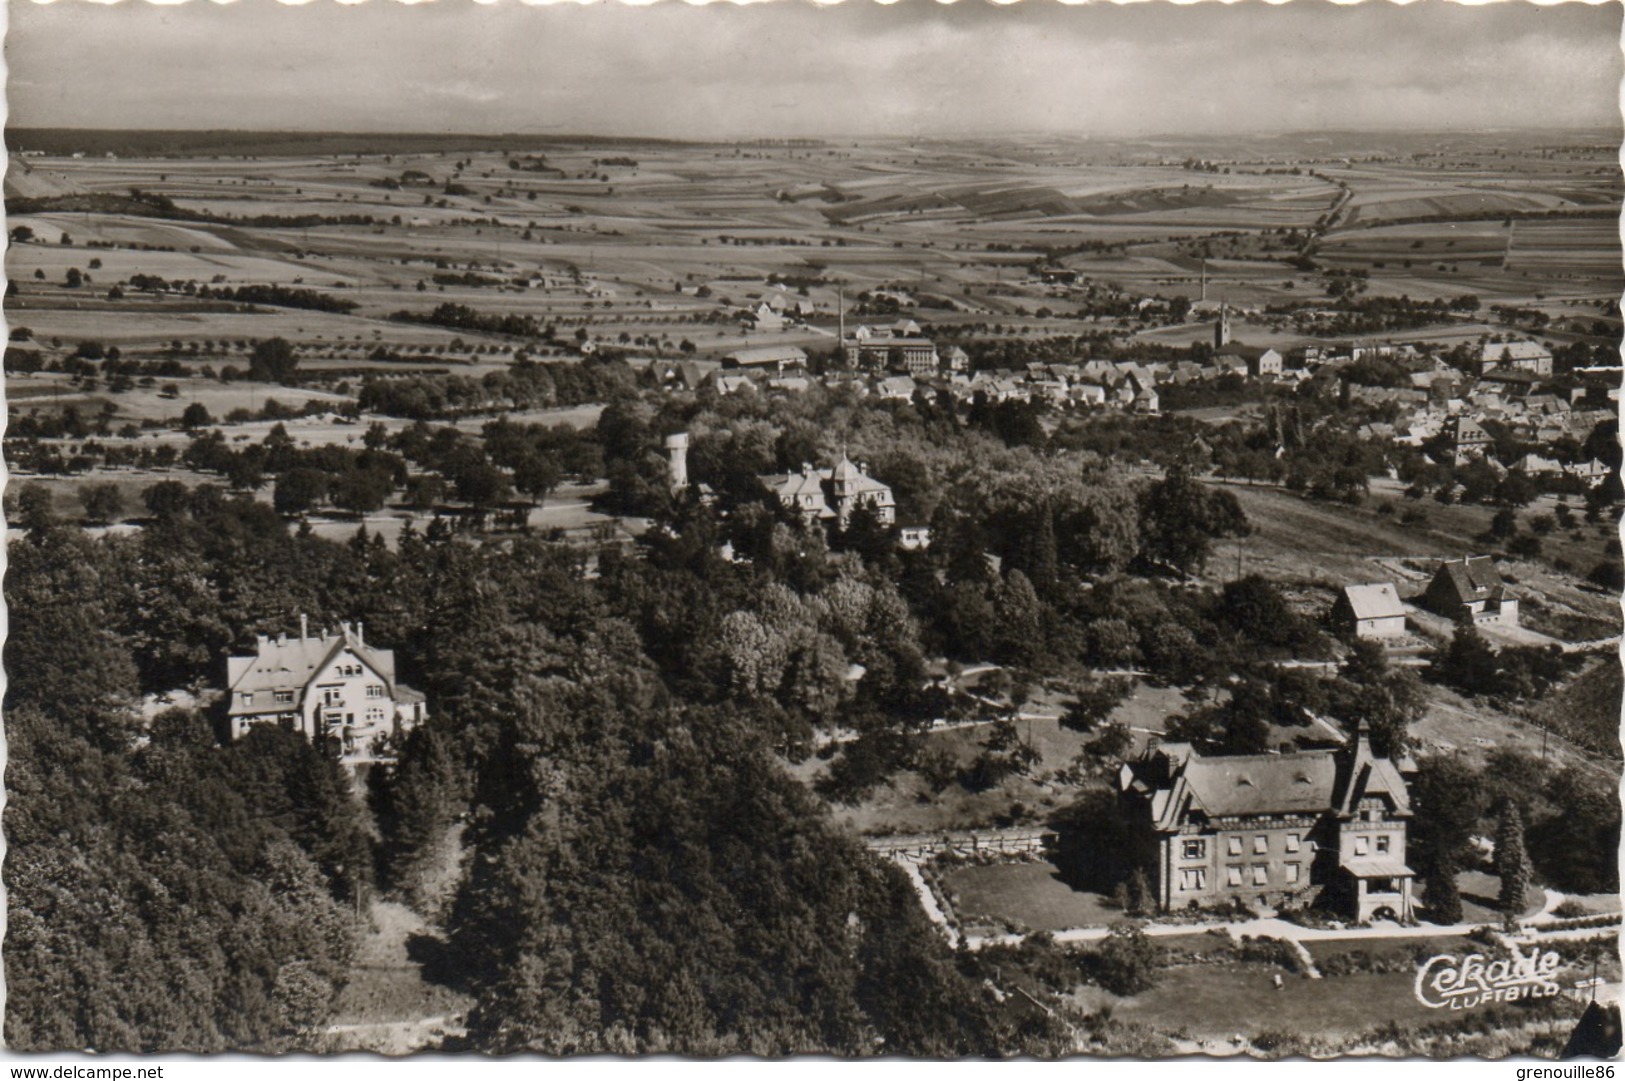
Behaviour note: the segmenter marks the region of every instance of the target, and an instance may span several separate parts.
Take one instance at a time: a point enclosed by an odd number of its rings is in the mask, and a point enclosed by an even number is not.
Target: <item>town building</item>
[[[1458,416],[1452,418],[1445,427],[1445,434],[1448,441],[1448,452],[1451,458],[1451,464],[1460,465],[1472,459],[1484,457],[1492,445],[1492,439],[1478,419],[1468,416]]]
[[[1238,343],[1228,343],[1216,351],[1215,358],[1223,365],[1224,361],[1239,362],[1238,367],[1244,366],[1248,376],[1255,379],[1266,377],[1279,377],[1283,367],[1283,356],[1274,348],[1249,346]]]
[[[928,523],[913,521],[899,523],[897,544],[900,549],[906,551],[922,551],[930,548],[931,538],[931,529]]]
[[[1131,825],[1134,860],[1149,876],[1157,906],[1167,912],[1229,903],[1267,909],[1319,906],[1359,921],[1413,918],[1412,871],[1406,864],[1407,821],[1412,813],[1405,780],[1394,762],[1374,754],[1363,731],[1351,743],[1335,749],[1267,755],[1207,757],[1183,742],[1154,746],[1119,770],[1119,792]]]
[[[790,370],[804,370],[807,365],[807,355],[801,348],[793,346],[779,345],[739,349],[724,355],[724,366],[730,368],[783,371]]]
[[[1393,583],[1382,582],[1344,586],[1334,602],[1331,615],[1334,624],[1340,629],[1361,638],[1389,638],[1406,634],[1406,610]]]
[[[1481,350],[1479,364],[1481,372],[1500,367],[1541,375],[1550,375],[1553,370],[1553,356],[1545,346],[1533,341],[1519,341],[1486,343]]]
[[[314,743],[329,743],[348,762],[388,760],[404,735],[426,718],[424,695],[396,680],[394,652],[365,644],[362,624],[341,624],[339,633],[310,635],[303,615],[298,638],[257,636],[255,654],[227,658],[230,737],[239,740],[255,725],[274,724],[300,733]]]
[[[896,507],[891,488],[866,474],[861,467],[844,456],[832,469],[819,470],[805,463],[800,472],[786,475],[769,475],[761,477],[762,482],[776,495],[783,507],[798,512],[807,521],[835,521],[845,529],[853,512],[861,506],[869,508],[882,525],[890,526],[895,523]]]
[[[1455,620],[1470,618],[1474,623],[1516,626],[1519,621],[1517,598],[1507,589],[1489,555],[1442,561],[1422,597],[1423,605],[1437,614]]]

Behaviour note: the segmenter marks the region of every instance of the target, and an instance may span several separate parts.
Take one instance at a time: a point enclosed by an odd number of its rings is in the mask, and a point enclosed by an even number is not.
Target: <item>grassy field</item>
[[[1404,598],[1420,592],[1440,559],[1487,553],[1493,549],[1479,537],[1487,531],[1494,508],[1406,501],[1396,482],[1376,480],[1371,495],[1361,507],[1314,501],[1279,488],[1230,482],[1223,486],[1237,497],[1254,530],[1240,542],[1223,542],[1209,562],[1209,575],[1225,581],[1234,576],[1239,552],[1241,573],[1261,574],[1283,582],[1319,586],[1329,606],[1334,590],[1348,583],[1393,580]],[[1506,561],[1503,571],[1539,602],[1524,612],[1524,622],[1540,630],[1543,611],[1585,640],[1619,632],[1620,618],[1616,602],[1580,580],[1604,556],[1606,543],[1614,535],[1607,526],[1580,526],[1578,541],[1568,533],[1554,532],[1545,539],[1539,561]],[[1519,515],[1522,521],[1555,508],[1555,500],[1545,497]],[[1419,524],[1401,522],[1402,511],[1414,506],[1427,517]],[[1554,566],[1561,559],[1574,570],[1560,573]],[[1383,503],[1392,503],[1395,513],[1380,514]]]
[[[1035,931],[1053,931],[1071,928],[1106,926],[1124,915],[1103,895],[1073,889],[1062,880],[1058,867],[1047,861],[962,866],[952,869],[943,876],[943,883],[963,929],[970,931],[980,928],[999,930],[1014,927]]]
[[[1248,1038],[1267,1032],[1290,1032],[1336,1038],[1353,1037],[1386,1023],[1415,1024],[1438,1020],[1438,1012],[1420,1004],[1413,993],[1414,972],[1362,974],[1312,980],[1271,965],[1222,963],[1184,966],[1164,970],[1156,988],[1131,998],[1115,998],[1093,987],[1080,994],[1080,1005],[1087,1009],[1110,1004],[1114,1020],[1140,1022],[1164,1031],[1184,1032],[1194,1039],[1220,1041],[1238,1034]],[[1283,986],[1275,987],[1274,976],[1283,976]]]

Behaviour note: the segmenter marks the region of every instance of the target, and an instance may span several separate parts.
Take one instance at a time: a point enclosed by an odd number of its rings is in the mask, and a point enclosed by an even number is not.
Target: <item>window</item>
[[[382,698],[384,693],[384,689],[382,685],[371,684],[367,686],[366,694],[368,698]]]
[[[1230,855],[1235,856],[1242,854],[1242,841],[1240,837],[1233,835],[1227,838],[1227,850]]]
[[[1205,888],[1205,868],[1187,868],[1181,870],[1181,888],[1187,890]]]
[[[1295,853],[1300,850],[1301,840],[1301,835],[1297,833],[1290,833],[1286,835],[1285,844],[1285,851],[1289,853]]]
[[[1256,886],[1268,885],[1268,866],[1265,864],[1254,864],[1252,870],[1252,883]]]
[[[1254,854],[1264,854],[1268,852],[1268,839],[1267,835],[1257,835],[1254,837],[1253,850]]]
[[[1367,855],[1370,849],[1369,838],[1362,835],[1354,838],[1354,851],[1355,855]]]
[[[1391,838],[1387,835],[1380,835],[1375,838],[1376,851],[1379,853],[1388,853],[1390,849]]]
[[[1185,839],[1182,844],[1182,857],[1186,859],[1200,859],[1205,857],[1205,839]]]
[[[1285,872],[1286,882],[1290,884],[1300,882],[1301,865],[1296,863],[1290,863],[1285,865]]]
[[[1231,866],[1227,868],[1227,885],[1234,887],[1240,887],[1243,883],[1242,867],[1238,866]]]
[[[275,693],[275,701],[280,704],[291,704],[294,700],[294,692],[291,690],[277,690]]]
[[[240,694],[241,704],[246,707],[252,705],[253,701],[253,694],[250,692],[243,692]]]
[[[381,708],[373,707],[366,710],[366,718],[369,725],[382,723],[384,720],[384,712]]]

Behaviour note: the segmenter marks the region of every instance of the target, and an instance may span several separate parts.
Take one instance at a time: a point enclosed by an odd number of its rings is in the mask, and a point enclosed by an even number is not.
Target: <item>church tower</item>
[[[1215,325],[1214,338],[1214,348],[1219,350],[1231,342],[1231,330],[1230,319],[1227,306],[1221,305]]]

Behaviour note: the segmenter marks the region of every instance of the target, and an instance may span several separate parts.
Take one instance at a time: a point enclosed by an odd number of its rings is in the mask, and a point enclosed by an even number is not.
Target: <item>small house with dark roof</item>
[[[1406,782],[1394,762],[1374,754],[1362,730],[1351,743],[1331,750],[1265,755],[1208,757],[1184,742],[1154,746],[1119,770],[1119,792],[1132,829],[1135,860],[1151,880],[1157,905],[1165,912],[1226,903],[1268,908],[1321,905],[1360,922],[1384,916],[1405,921],[1413,916],[1412,871],[1406,864],[1406,833],[1411,810]]]
[[[1338,629],[1362,638],[1384,638],[1404,635],[1406,630],[1406,611],[1394,585],[1388,582],[1344,586],[1333,605],[1331,617]]]
[[[1513,626],[1518,625],[1518,600],[1506,587],[1490,556],[1475,556],[1442,561],[1422,597],[1423,604],[1430,610],[1453,621],[1468,617],[1476,624],[1493,624]]]
[[[230,737],[239,740],[256,724],[274,724],[300,733],[315,743],[330,742],[347,762],[388,760],[390,747],[425,718],[425,696],[396,680],[394,651],[366,645],[361,624],[342,624],[338,634],[309,634],[306,620],[302,617],[299,637],[259,635],[254,655],[227,658]]]

